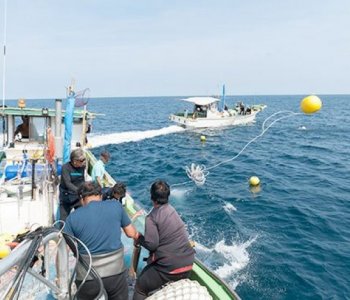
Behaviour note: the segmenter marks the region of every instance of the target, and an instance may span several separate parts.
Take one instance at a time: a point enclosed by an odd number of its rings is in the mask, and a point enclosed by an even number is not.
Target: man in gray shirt
[[[188,278],[193,264],[195,252],[188,238],[188,234],[184,224],[177,212],[168,202],[170,193],[170,187],[165,181],[156,181],[151,187],[150,191],[153,208],[146,218],[145,225],[145,236],[140,235],[136,243],[141,245],[150,251],[150,255],[147,261],[147,265],[137,279],[133,299],[138,300],[145,299],[151,291],[156,290],[169,281],[176,281],[184,278]]]

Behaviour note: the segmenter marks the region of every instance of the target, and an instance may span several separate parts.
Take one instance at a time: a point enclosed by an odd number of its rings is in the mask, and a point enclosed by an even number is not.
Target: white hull
[[[217,116],[205,118],[197,118],[178,116],[174,114],[170,115],[170,120],[185,128],[213,128],[231,126],[236,126],[248,124],[254,122],[257,112],[252,112],[251,114],[247,115],[222,116]]]
[[[58,203],[56,199],[57,191],[52,194],[49,193],[50,190],[53,191],[53,187],[47,187],[43,190],[34,189],[34,201],[31,196],[31,187],[26,187],[23,191],[23,196],[20,198],[18,191],[18,186],[12,186],[9,190],[5,189],[0,194],[0,233],[8,233],[15,234],[24,230],[35,224],[45,226],[51,225],[53,221],[53,214],[57,209]]]

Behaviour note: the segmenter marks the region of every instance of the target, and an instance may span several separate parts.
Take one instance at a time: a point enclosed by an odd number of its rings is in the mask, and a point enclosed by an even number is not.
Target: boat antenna
[[[224,110],[226,104],[225,101],[225,84],[223,84],[222,95],[222,102],[223,100],[222,104],[223,102],[222,106],[222,110]]]
[[[6,43],[7,23],[7,0],[4,0],[4,35],[3,54],[3,73],[2,92],[2,107],[3,127],[3,147],[5,144],[5,118],[4,114],[5,106],[5,91],[6,77],[5,79],[6,71]]]

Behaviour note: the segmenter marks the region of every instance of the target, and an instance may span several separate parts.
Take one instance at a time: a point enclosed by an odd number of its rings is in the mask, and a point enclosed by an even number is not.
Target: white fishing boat
[[[181,99],[181,100],[192,103],[194,105],[192,113],[185,109],[184,112],[169,115],[170,120],[183,127],[192,129],[203,128],[212,128],[243,125],[254,122],[256,115],[264,109],[267,105],[256,105],[246,106],[241,102],[231,109],[224,104],[224,109],[220,110],[218,106],[220,99],[212,97],[189,97],[191,98]]]
[[[18,103],[18,107],[6,107],[5,102],[5,70],[6,38],[4,46],[3,97],[0,112],[2,132],[0,156],[0,299],[57,299],[61,300],[76,299],[77,290],[74,281],[78,262],[86,267],[86,277],[90,276],[99,283],[99,294],[95,299],[107,299],[101,279],[91,266],[89,267],[78,252],[77,241],[64,234],[54,226],[57,220],[56,215],[59,200],[58,189],[62,164],[69,161],[69,155],[72,149],[80,147],[86,154],[88,176],[97,160],[88,148],[86,134],[92,121],[97,115],[86,111],[85,91],[75,94],[73,86],[68,88],[66,110],[62,111],[62,100],[55,100],[55,108],[27,108],[23,98]],[[168,285],[149,297],[149,299],[169,299],[175,295],[177,299],[228,299],[239,299],[238,295],[221,279],[196,259],[189,279],[183,280]],[[133,246],[133,241],[122,232],[122,241],[125,253],[125,266],[129,269],[130,279],[129,298],[132,297],[135,279],[145,265],[143,258],[147,256],[146,250]],[[138,231],[144,233],[146,212],[128,193],[123,199],[123,207]],[[106,172],[103,179],[105,186],[113,187],[115,180]],[[6,0],[5,2],[5,26],[6,24]]]

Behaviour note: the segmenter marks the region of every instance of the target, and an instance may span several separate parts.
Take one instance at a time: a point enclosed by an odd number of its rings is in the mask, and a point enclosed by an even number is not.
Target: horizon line
[[[208,95],[201,95],[196,94],[192,95],[176,95],[148,96],[104,96],[88,97],[91,99],[100,99],[123,98],[163,98],[167,97],[169,98],[192,97],[202,97],[217,96],[221,97],[223,95],[212,95],[214,94]],[[306,96],[310,95],[327,96],[350,96],[350,92],[349,94],[345,93],[340,93],[322,94],[314,93],[304,94],[299,93],[295,94],[252,94],[230,95],[225,95],[225,97],[249,97],[260,96],[258,97],[267,96]],[[51,100],[60,99],[62,100],[67,98],[56,97],[30,98],[26,98],[20,97],[18,98],[5,99],[5,103],[7,101],[17,101],[21,99],[32,101],[39,100]]]

